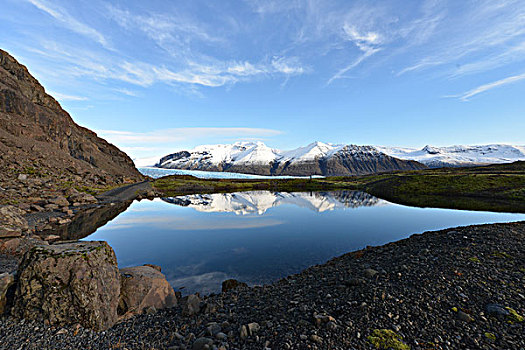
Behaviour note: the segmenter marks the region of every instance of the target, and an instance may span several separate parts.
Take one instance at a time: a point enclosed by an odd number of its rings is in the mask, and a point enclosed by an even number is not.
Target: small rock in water
[[[247,284],[234,279],[229,279],[222,282],[222,291],[223,293],[228,291],[231,290],[244,287],[247,287]]]

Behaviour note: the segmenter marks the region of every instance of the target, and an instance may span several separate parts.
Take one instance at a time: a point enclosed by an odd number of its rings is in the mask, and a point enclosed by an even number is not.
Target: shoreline
[[[525,221],[511,223],[465,226],[416,234],[402,240],[345,254],[263,287],[242,287],[217,295],[183,298],[177,307],[137,316],[98,334],[80,327],[49,327],[40,322],[21,322],[9,317],[0,317],[0,339],[6,340],[0,349],[17,348],[28,341],[36,348],[104,348],[131,349],[142,348],[205,349],[195,342],[234,349],[296,349],[311,348],[324,349],[341,348],[372,349],[374,336],[392,336],[392,333],[376,331],[385,329],[394,332],[397,346],[407,345],[414,349],[494,348],[521,349],[525,344],[521,336],[525,330],[523,319],[518,317],[524,315],[525,294],[523,283],[525,276]],[[189,306],[194,305],[197,297],[195,314],[188,315]],[[508,306],[517,316],[503,314]],[[491,303],[502,307],[490,309]]]

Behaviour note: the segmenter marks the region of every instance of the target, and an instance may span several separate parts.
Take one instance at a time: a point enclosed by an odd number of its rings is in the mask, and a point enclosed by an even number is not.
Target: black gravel
[[[402,241],[347,254],[267,286],[241,289],[202,298],[200,314],[183,317],[183,300],[178,307],[138,316],[115,326],[106,332],[97,333],[78,327],[49,327],[40,322],[27,322],[6,318],[0,319],[0,349],[207,349],[372,349],[374,330],[391,330],[399,340],[392,348],[431,349],[525,349],[525,323],[518,317],[525,314],[525,222],[455,228],[416,235]],[[507,307],[516,311],[515,316]]]
[[[14,258],[10,256],[2,254],[0,254],[0,274],[4,272],[11,272],[16,271],[18,265],[18,261]]]

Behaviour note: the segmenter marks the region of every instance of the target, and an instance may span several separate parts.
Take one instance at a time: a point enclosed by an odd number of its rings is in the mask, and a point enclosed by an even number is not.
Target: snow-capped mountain
[[[435,147],[427,145],[421,149],[416,149],[396,147],[390,147],[376,146],[378,150],[393,157],[408,160],[414,160],[433,168],[449,166],[455,167],[481,165],[503,163],[508,163],[521,160],[525,160],[525,146],[516,146],[500,144],[490,144],[492,145],[470,146],[460,146],[460,145],[445,147]]]
[[[271,208],[284,204],[290,204],[309,209],[318,212],[323,212],[343,208],[355,208],[365,206],[373,206],[388,203],[366,193],[357,191],[327,192],[304,193],[300,192],[291,193],[281,192],[257,191],[250,191],[248,192],[207,194],[203,195],[199,194],[174,197],[163,198],[164,201],[178,205],[190,207],[198,211],[205,212],[232,212],[239,215],[257,214],[261,215]]]
[[[357,175],[398,170],[411,170],[424,168],[424,166],[414,161],[397,159],[386,154],[371,146],[364,146],[333,144],[317,142],[293,150],[285,151],[270,148],[261,142],[239,142],[229,145],[210,145],[198,146],[192,150],[173,153],[160,159],[156,166],[162,168],[191,170],[222,171],[264,175],[293,175],[297,176],[320,175]]]

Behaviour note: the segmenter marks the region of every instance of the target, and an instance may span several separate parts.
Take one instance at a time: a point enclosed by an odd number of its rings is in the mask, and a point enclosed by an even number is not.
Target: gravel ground
[[[182,300],[178,307],[138,316],[115,326],[106,332],[97,333],[78,327],[49,327],[40,322],[26,322],[0,317],[0,349],[208,349],[373,349],[377,347],[400,349],[525,349],[525,324],[522,317],[525,313],[525,222],[515,223],[462,227],[414,235],[404,240],[347,254],[267,286],[241,289],[202,298],[201,303],[194,295]],[[183,315],[192,312],[197,304],[201,308],[192,316]]]
[[[7,272],[11,272],[16,271],[18,265],[18,261],[14,258],[13,257],[2,254],[0,254],[0,273]]]

